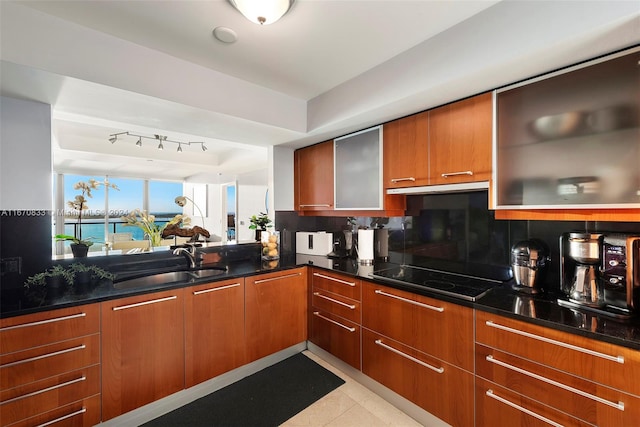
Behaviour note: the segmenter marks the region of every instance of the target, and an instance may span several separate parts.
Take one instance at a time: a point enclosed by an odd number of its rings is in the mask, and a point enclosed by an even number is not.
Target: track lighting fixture
[[[121,140],[124,139],[120,136],[129,136],[134,137],[139,139],[135,142],[135,146],[142,147],[142,139],[150,139],[158,142],[157,150],[164,150],[164,143],[166,142],[173,143],[178,145],[177,152],[183,152],[183,145],[189,146],[196,145],[200,145],[203,152],[208,150],[204,142],[200,142],[188,141],[186,142],[168,139],[168,136],[160,135],[156,134],[152,136],[141,135],[130,132],[125,132],[111,134],[108,140],[113,144],[119,139]]]

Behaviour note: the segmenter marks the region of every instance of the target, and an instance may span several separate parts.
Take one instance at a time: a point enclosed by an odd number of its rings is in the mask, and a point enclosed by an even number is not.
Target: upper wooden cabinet
[[[294,202],[296,211],[319,211],[332,210],[334,206],[334,175],[333,140],[325,142],[294,151],[294,167],[295,171],[294,188]]]
[[[424,112],[384,124],[384,145],[383,156],[384,172],[384,189],[429,185],[428,166],[428,144],[429,112]]]
[[[490,181],[492,169],[492,93],[486,93],[434,109],[429,111],[429,156],[430,184],[448,184],[483,181]]]

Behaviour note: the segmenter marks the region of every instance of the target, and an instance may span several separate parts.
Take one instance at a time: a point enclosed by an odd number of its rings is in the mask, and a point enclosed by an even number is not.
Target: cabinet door
[[[431,184],[447,184],[482,181],[489,181],[491,177],[492,163],[492,93],[487,93],[434,109],[429,111],[429,159]]]
[[[474,405],[474,378],[473,374],[425,354],[403,344],[363,328],[362,349],[362,369],[363,373],[408,399],[432,414],[453,426],[467,427],[473,425]]]
[[[184,388],[184,348],[183,289],[179,289],[114,300],[101,303],[102,325],[102,346],[103,420],[107,420],[181,390]]]
[[[325,142],[294,151],[294,167],[295,171],[294,184],[294,204],[297,211],[333,210],[334,198],[334,187],[333,182],[334,172],[333,149],[333,141],[327,141]]]
[[[311,329],[309,335],[309,340],[325,350],[359,370],[361,369],[360,350],[360,340],[361,332],[360,325],[330,313],[313,308],[311,315]]]
[[[247,350],[248,363],[307,340],[307,283],[303,268],[289,270],[250,277],[245,278],[246,326]]]
[[[244,279],[240,278],[201,285],[185,289],[185,379],[187,388],[243,365],[245,361],[244,312]]]
[[[473,313],[472,309],[388,287],[363,281],[362,314],[362,326],[370,329],[467,370],[473,373],[474,356]]]
[[[384,124],[383,134],[384,138],[384,189],[429,185],[428,156],[428,112],[424,112],[390,122]]]

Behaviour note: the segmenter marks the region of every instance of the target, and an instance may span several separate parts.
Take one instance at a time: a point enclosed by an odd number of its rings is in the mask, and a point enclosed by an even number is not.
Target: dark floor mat
[[[343,380],[302,354],[299,353],[278,363],[162,416],[143,425],[147,427],[206,426],[236,426],[251,427],[279,425],[344,383]]]

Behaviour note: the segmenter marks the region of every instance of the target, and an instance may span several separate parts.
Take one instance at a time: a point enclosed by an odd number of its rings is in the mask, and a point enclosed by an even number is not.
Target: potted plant
[[[272,227],[271,220],[266,213],[259,212],[259,215],[254,215],[250,217],[250,224],[249,229],[255,230],[255,240],[260,241],[261,232],[266,230],[267,228]]]
[[[56,265],[42,272],[29,277],[25,282],[25,287],[29,289],[34,294],[44,296],[44,299],[50,301],[62,297],[73,283],[73,275],[61,265]]]
[[[74,263],[69,266],[68,270],[72,276],[72,281],[75,293],[78,294],[84,294],[92,290],[92,289],[97,282],[103,280],[113,280],[114,276],[113,274],[95,265],[89,265],[81,263]]]
[[[80,194],[76,195],[74,199],[67,202],[67,205],[73,210],[78,212],[78,223],[73,236],[64,234],[59,234],[55,236],[56,241],[71,241],[71,249],[74,257],[86,257],[88,252],[89,248],[93,243],[90,238],[82,239],[82,221],[83,211],[88,210],[87,198],[92,198],[91,191],[98,188],[100,185],[117,190],[120,189],[114,184],[110,183],[106,180],[102,182],[96,180],[92,178],[86,182],[82,181],[75,183],[73,189],[80,190]]]
[[[189,225],[191,220],[188,216],[180,214],[175,215],[171,220],[164,224],[160,225],[155,222],[155,216],[139,209],[135,209],[127,215],[120,218],[124,221],[123,226],[137,226],[142,230],[149,239],[152,247],[161,246],[162,232],[167,226],[176,224]]]

